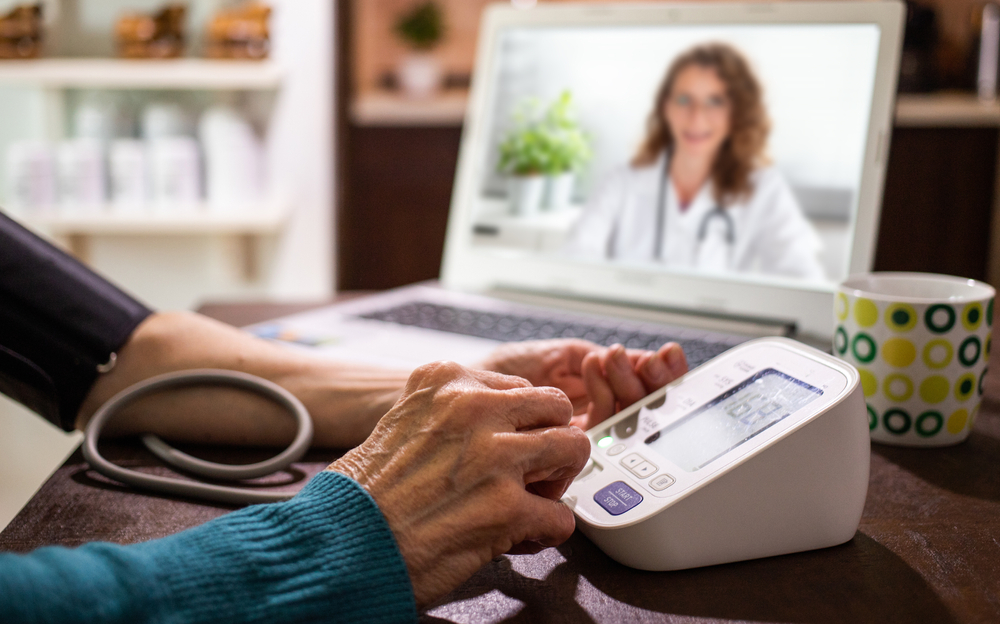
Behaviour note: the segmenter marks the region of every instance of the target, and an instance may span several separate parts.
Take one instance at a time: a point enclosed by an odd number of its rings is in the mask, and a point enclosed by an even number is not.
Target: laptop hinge
[[[484,293],[494,297],[516,303],[556,308],[569,311],[632,319],[638,321],[697,328],[709,331],[740,334],[753,337],[774,336],[793,336],[796,332],[796,325],[794,321],[775,319],[761,319],[714,312],[694,312],[682,309],[651,306],[647,304],[630,303],[626,305],[618,302],[567,295],[552,296],[530,291],[502,288],[493,288]]]

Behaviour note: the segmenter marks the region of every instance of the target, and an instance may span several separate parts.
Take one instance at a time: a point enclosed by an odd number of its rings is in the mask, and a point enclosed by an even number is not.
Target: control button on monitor
[[[640,478],[645,478],[653,474],[657,471],[657,467],[649,462],[643,462],[637,466],[631,469],[634,474]]]
[[[622,514],[638,505],[643,499],[642,495],[625,483],[621,481],[617,481],[599,490],[594,496],[594,500],[611,515],[617,516]]]
[[[645,461],[642,457],[634,453],[627,456],[621,460],[621,464],[627,468],[631,469],[637,466]]]
[[[616,456],[622,452],[626,449],[626,445],[621,443],[613,445],[606,452],[608,456]]]
[[[661,491],[666,489],[675,483],[675,479],[669,474],[661,474],[650,481],[649,486],[656,491]]]

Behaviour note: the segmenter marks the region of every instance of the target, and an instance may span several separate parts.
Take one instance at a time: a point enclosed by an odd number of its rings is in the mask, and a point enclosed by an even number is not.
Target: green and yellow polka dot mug
[[[985,283],[951,276],[915,273],[873,273],[849,277],[838,289],[834,302],[835,330],[832,352],[858,368],[866,401],[872,440],[881,443],[909,446],[946,446],[964,441],[968,435],[980,405],[989,354],[995,290]]]

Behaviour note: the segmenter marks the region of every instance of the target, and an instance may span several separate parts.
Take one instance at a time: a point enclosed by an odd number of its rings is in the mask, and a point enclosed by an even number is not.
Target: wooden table
[[[986,399],[967,442],[952,448],[919,450],[874,445],[868,498],[859,530],[850,543],[824,550],[687,571],[664,573],[639,572],[615,563],[578,532],[561,547],[530,556],[500,556],[423,616],[425,622],[513,621],[518,622],[683,622],[730,621],[802,622],[1000,622],[1000,388],[988,378]],[[0,536],[0,550],[24,552],[48,544],[76,545],[95,540],[131,543],[166,536],[230,511],[228,507],[144,495],[108,481],[89,470],[78,452],[54,475]],[[281,487],[296,488],[335,458],[335,454],[313,450],[292,472],[269,479]],[[102,443],[108,457],[131,466],[157,466],[155,459],[135,442]],[[255,450],[207,449],[199,453],[210,458],[253,461],[267,454]],[[245,310],[212,307],[213,316],[250,322]]]

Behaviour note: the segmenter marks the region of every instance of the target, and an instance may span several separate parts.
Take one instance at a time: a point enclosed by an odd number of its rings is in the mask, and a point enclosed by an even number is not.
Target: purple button
[[[598,491],[593,498],[596,502],[612,515],[617,516],[633,508],[643,501],[643,497],[638,492],[622,481],[618,481],[607,486]]]

